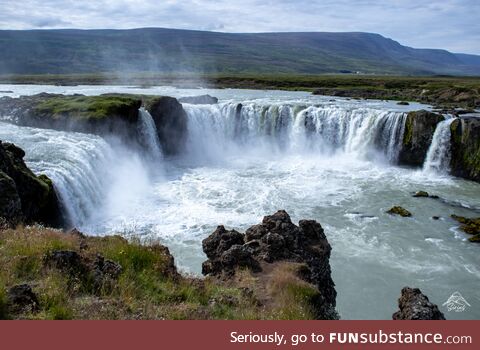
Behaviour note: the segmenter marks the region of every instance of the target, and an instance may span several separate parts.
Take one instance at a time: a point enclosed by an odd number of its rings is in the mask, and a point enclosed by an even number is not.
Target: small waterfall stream
[[[456,118],[450,117],[438,124],[436,129],[424,163],[423,170],[425,172],[431,172],[441,174],[448,174],[450,170],[450,162],[451,156],[450,149],[451,133],[450,126],[455,119]]]

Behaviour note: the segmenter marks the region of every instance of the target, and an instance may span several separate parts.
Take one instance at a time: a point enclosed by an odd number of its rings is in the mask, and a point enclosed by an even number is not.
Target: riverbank
[[[306,91],[324,95],[371,99],[383,99],[403,101],[413,101],[431,104],[440,108],[456,108],[472,109],[480,107],[480,78],[476,77],[431,76],[421,77],[396,76],[354,75],[347,74],[341,75],[299,75],[283,74],[275,75],[261,74],[257,75],[195,74],[187,74],[124,73],[116,75],[109,73],[105,74],[40,75],[8,75],[0,76],[0,83],[7,84],[39,84],[70,85],[135,85],[145,87],[163,85],[168,85],[186,88],[231,88],[299,91]]]

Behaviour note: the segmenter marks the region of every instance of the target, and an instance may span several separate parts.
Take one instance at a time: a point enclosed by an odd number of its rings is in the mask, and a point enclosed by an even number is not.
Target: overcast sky
[[[23,0],[0,0],[0,29],[69,28],[124,28],[159,27],[237,32],[293,31],[361,31],[378,33],[396,40],[405,45],[421,48],[444,48],[454,52],[460,52],[480,54],[480,0],[294,0],[219,0],[213,1],[199,0]]]

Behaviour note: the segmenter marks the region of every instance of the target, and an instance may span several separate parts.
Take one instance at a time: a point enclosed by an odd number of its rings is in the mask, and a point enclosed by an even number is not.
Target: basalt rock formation
[[[146,102],[146,108],[151,114],[156,126],[162,149],[165,155],[174,155],[180,153],[183,149],[185,145],[187,134],[187,115],[180,102],[175,98],[163,96],[165,97],[154,98]]]
[[[442,115],[422,110],[408,113],[406,120],[402,147],[399,156],[399,163],[401,164],[421,167],[422,166],[426,158],[427,153],[432,141],[437,124],[445,119]]]
[[[419,289],[407,287],[403,287],[400,298],[398,300],[399,310],[392,315],[393,320],[445,320],[443,313],[438,308],[438,306],[430,302],[427,296],[424,295]]]
[[[469,179],[480,182],[480,118],[470,117],[455,119],[450,126],[451,130],[451,172],[453,175]]]
[[[44,175],[36,176],[26,165],[23,160],[25,154],[23,150],[13,144],[0,141],[0,216],[10,224],[13,225],[23,222],[28,223],[38,222],[50,226],[57,227],[61,226],[64,222],[61,214],[59,201],[51,181],[48,177]]]
[[[264,217],[262,223],[251,227],[243,234],[234,230],[228,231],[223,226],[219,226],[216,231],[202,242],[203,249],[209,259],[202,264],[202,274],[215,276],[222,278],[232,278],[238,269],[245,268],[260,274],[264,271],[274,268],[275,264],[281,262],[288,262],[302,265],[297,271],[300,278],[316,287],[318,292],[316,304],[318,318],[330,319],[335,317],[336,292],[334,283],[331,277],[331,270],[329,262],[331,247],[320,224],[313,220],[301,220],[298,226],[293,224],[289,216],[285,211],[281,210],[272,215]]]

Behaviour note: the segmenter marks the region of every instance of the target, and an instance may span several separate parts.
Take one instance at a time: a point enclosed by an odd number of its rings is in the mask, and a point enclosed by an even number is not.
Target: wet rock
[[[480,182],[480,118],[472,117],[467,117],[454,120],[450,126],[451,132],[451,173],[456,176]]]
[[[422,110],[408,113],[405,124],[405,128],[402,146],[399,156],[399,163],[401,164],[415,166],[423,166],[428,150],[432,141],[437,124],[445,119],[442,115]]]
[[[30,285],[26,284],[22,284],[11,287],[8,291],[7,296],[7,302],[9,309],[13,312],[26,312],[31,311],[36,312],[39,308],[39,302],[37,296],[33,291]]]
[[[418,289],[414,288],[404,287],[401,292],[401,296],[398,300],[399,311],[395,312],[392,316],[393,320],[445,320],[443,313],[438,308],[438,306],[430,302],[427,296],[426,296]]]
[[[334,310],[336,301],[335,285],[331,277],[331,270],[329,262],[331,247],[320,224],[313,220],[301,220],[298,226],[292,223],[288,214],[283,209],[272,215],[264,217],[261,224],[255,225],[246,230],[245,236],[234,230],[229,231],[220,225],[215,232],[203,241],[203,248],[209,259],[202,264],[202,273],[206,275],[223,276],[230,276],[234,274],[237,267],[246,267],[255,272],[260,272],[262,266],[280,261],[285,261],[299,263],[305,266],[301,274],[302,279],[316,286],[321,293],[316,305],[319,316],[327,318],[337,315]]]
[[[409,102],[403,101],[401,101],[396,104],[398,105],[405,105],[405,106],[409,105]]]
[[[184,149],[187,135],[187,115],[181,104],[177,99],[170,97],[160,97],[148,102],[146,108],[151,115],[155,123],[162,148],[165,155],[174,155],[179,153]]]
[[[394,206],[385,213],[387,213],[393,215],[399,215],[403,217],[411,217],[412,215],[408,210],[400,206]]]
[[[455,215],[451,215],[452,219],[453,219],[462,224],[460,228],[465,232],[469,234],[474,235],[480,234],[480,217],[478,218],[468,218]]]
[[[20,222],[31,223],[38,222],[50,226],[58,227],[62,226],[65,221],[61,213],[59,201],[51,181],[48,177],[44,175],[36,176],[26,165],[24,161],[25,152],[20,148],[10,143],[0,141],[0,217],[4,217],[8,221],[15,225]]]
[[[432,219],[435,220],[440,220],[440,217],[438,216],[433,216]]]
[[[423,191],[419,191],[417,192],[412,196],[417,198],[421,197],[428,198],[429,196],[428,192]]]
[[[478,234],[474,235],[475,236],[469,238],[469,241],[473,243],[480,243],[480,234]]]
[[[185,103],[198,105],[199,104],[217,104],[218,102],[218,98],[211,96],[207,94],[207,95],[194,96],[182,97],[177,100],[181,103]]]

